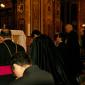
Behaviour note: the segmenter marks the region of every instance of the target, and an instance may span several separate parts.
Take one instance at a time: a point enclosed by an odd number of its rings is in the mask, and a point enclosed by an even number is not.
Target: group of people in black
[[[57,47],[59,51],[60,49],[61,56],[63,60],[64,64],[64,69],[68,78],[73,85],[78,85],[79,79],[78,80],[79,76],[79,75],[81,71],[80,64],[81,66],[80,61],[80,48],[78,36],[77,32],[76,32],[71,24],[67,24],[65,27],[65,32],[63,32],[56,34],[54,38],[55,44]]]
[[[54,38],[55,39],[54,42],[49,37],[38,33],[38,37],[34,40],[31,46],[31,50],[30,54],[34,64],[36,64],[42,69],[48,71],[53,75],[56,85],[77,85],[79,84],[79,80],[78,77],[79,79],[80,67],[80,48],[78,39],[78,35],[77,32],[76,32],[71,24],[67,24],[65,27],[65,31],[60,33],[56,34]]]
[[[75,31],[74,30],[71,24],[67,24],[65,27],[65,32],[63,32],[56,34],[55,38],[55,42],[49,37],[48,36],[43,34],[37,30],[34,30],[31,35],[32,41],[31,45],[30,46],[29,53],[26,53],[23,47],[19,45],[14,42],[12,42],[11,37],[11,31],[7,29],[2,29],[1,32],[1,37],[3,37],[3,40],[0,45],[0,69],[5,70],[4,73],[3,71],[1,76],[0,74],[0,84],[3,85],[40,85],[79,85],[78,76],[79,78],[80,68],[80,48],[79,46],[77,32]],[[8,72],[6,71],[7,67],[9,71]],[[14,72],[15,76],[13,74]]]

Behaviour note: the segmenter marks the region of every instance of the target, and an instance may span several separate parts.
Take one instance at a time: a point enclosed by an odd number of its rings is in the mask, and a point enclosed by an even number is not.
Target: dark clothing
[[[10,63],[10,58],[12,57],[9,52],[8,49],[4,43],[1,43],[0,46],[0,65],[9,65]],[[14,43],[10,40],[5,40],[4,42],[7,44],[10,50],[12,55],[14,55],[16,52],[16,48],[17,48],[17,52],[21,51],[24,52],[25,52],[25,51],[23,47]],[[17,45],[17,47],[15,46]]]
[[[62,85],[64,83],[63,85],[66,83],[68,82],[66,81],[68,81],[66,76],[64,72],[63,66],[63,62],[61,58],[60,54],[58,50],[54,44],[54,43],[48,36],[42,35],[34,39],[32,45],[31,44],[30,54],[33,64],[36,64],[37,65],[42,69],[49,72],[53,75],[56,85]],[[70,84],[66,84],[67,85],[71,85]]]
[[[62,56],[62,57],[66,55],[66,46],[64,42],[61,42],[57,47],[60,52]]]
[[[0,66],[7,66],[10,65],[10,59],[11,59],[12,55],[14,55],[16,53],[16,45],[17,45],[17,52],[22,51],[25,52],[24,48],[21,46],[14,43],[11,40],[5,40],[3,43],[0,44]],[[7,75],[2,75],[2,76],[0,76],[0,83],[1,85],[6,85],[9,84],[10,81],[11,81],[14,77],[11,74],[10,75],[7,74]],[[8,48],[10,49],[8,50]],[[10,54],[10,52],[12,53]],[[5,45],[5,44],[7,44]],[[7,48],[7,47],[9,47]],[[10,52],[9,51],[10,50]],[[11,55],[11,54],[13,54]],[[7,46],[6,45],[7,45]]]
[[[76,78],[80,71],[80,47],[78,41],[78,37],[76,32],[73,31],[69,33],[65,33],[65,39],[66,49],[67,53],[66,54],[65,65],[65,69],[68,76],[71,81],[74,85],[78,85],[76,82]]]
[[[57,47],[57,48],[60,53],[61,58],[63,63],[63,66],[65,66],[66,55],[67,51],[66,46],[64,42],[61,42]]]
[[[16,78],[12,75],[6,75],[4,76],[0,76],[0,85],[9,85],[10,83],[11,82]]]
[[[23,75],[24,76],[16,80],[12,83],[9,85],[54,85],[54,81],[52,75],[51,74],[40,69],[36,66],[31,66],[31,67],[26,69]]]

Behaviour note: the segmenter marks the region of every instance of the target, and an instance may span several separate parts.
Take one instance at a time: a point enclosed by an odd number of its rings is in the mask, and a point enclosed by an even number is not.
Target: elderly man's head
[[[65,27],[65,32],[69,33],[73,30],[73,26],[71,24],[67,24]]]

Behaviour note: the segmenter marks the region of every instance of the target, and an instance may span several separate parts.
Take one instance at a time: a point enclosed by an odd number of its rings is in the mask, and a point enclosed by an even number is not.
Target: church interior
[[[64,31],[64,28],[63,28],[65,24],[70,23],[73,25],[78,32],[79,37],[80,35],[80,33],[83,28],[84,28],[83,26],[85,22],[84,13],[84,0],[44,0],[46,1],[42,0],[0,0],[0,28],[3,28],[4,26],[4,25],[8,28],[14,30],[23,30],[27,38],[29,38],[30,35],[33,30],[36,29],[47,35],[49,35],[52,39],[53,37],[53,35],[57,32],[59,32]]]
[[[67,24],[72,24],[76,31],[77,31],[80,47],[81,45],[81,37],[82,33],[85,29],[85,0],[0,0],[0,29],[7,28],[11,30],[12,30],[12,34],[13,34],[12,38],[18,43],[19,43],[24,46],[25,50],[27,48],[29,48],[30,44],[30,36],[33,30],[38,30],[42,33],[48,35],[52,40],[54,35],[55,34],[59,32],[63,32],[64,30],[64,26]],[[84,68],[82,73],[80,77],[81,77],[81,81],[79,81],[83,83],[80,85],[84,85],[85,83],[85,71],[84,73],[85,67],[82,68]],[[81,55],[83,55],[84,56],[79,59],[83,62],[83,65],[85,65],[85,51],[81,49]]]

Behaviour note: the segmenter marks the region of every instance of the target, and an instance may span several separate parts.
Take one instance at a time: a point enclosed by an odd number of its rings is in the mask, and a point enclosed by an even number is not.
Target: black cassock
[[[1,67],[4,66],[2,67],[9,66],[10,66],[10,61],[11,63],[10,59],[11,61],[12,55],[14,55],[16,52],[17,49],[17,52],[25,52],[24,48],[21,46],[13,42],[9,39],[7,40],[6,40],[2,43],[0,45],[0,67]],[[13,75],[12,74],[8,74],[9,72],[7,74],[1,75],[0,76],[0,85],[9,85],[9,83],[15,79]],[[5,72],[9,71],[7,69],[9,68],[2,69],[0,68],[0,74],[2,74],[1,70],[3,70]]]
[[[60,52],[59,52],[54,44],[54,43],[49,37],[45,35],[42,35],[40,36],[33,40],[33,41],[30,47],[30,53],[29,53],[33,63],[34,64],[38,65],[40,68],[51,73],[52,73],[53,76],[56,83],[56,85],[72,85],[68,82],[70,81],[68,80],[65,72],[63,68],[63,64],[64,64],[62,59],[60,55]]]

